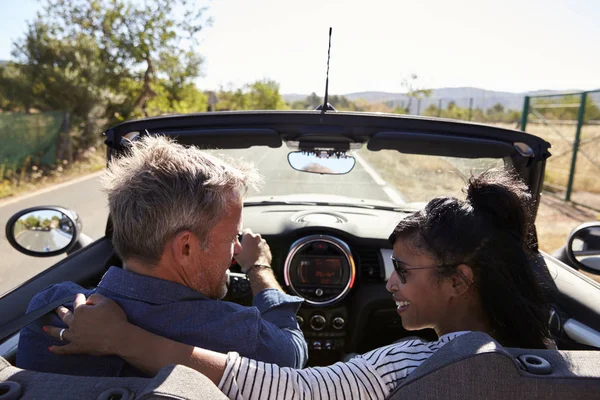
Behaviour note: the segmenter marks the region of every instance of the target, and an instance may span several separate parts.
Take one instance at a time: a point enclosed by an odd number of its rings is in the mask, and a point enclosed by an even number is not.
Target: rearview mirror
[[[25,254],[38,257],[51,257],[64,253],[76,244],[81,230],[81,224],[76,213],[59,207],[42,206],[23,210],[12,216],[6,224],[6,236],[10,244],[17,250]]]
[[[567,254],[571,262],[579,268],[595,274],[600,274],[600,223],[589,223],[580,225],[570,235],[567,248]]]
[[[345,174],[349,172],[354,168],[356,161],[354,157],[346,155],[344,152],[339,152],[323,150],[318,150],[309,152],[303,151],[299,151],[288,153],[288,161],[291,167],[298,171],[322,174],[329,174],[336,175]]]

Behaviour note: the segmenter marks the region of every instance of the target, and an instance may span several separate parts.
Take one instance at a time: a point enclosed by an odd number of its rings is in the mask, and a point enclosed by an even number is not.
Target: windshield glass
[[[213,152],[252,162],[265,179],[260,192],[250,188],[246,202],[259,201],[320,201],[342,203],[376,204],[382,202],[401,204],[419,202],[426,202],[437,196],[447,196],[464,197],[462,190],[469,176],[493,167],[504,168],[504,160],[484,158],[476,159],[455,158],[425,155],[404,154],[394,150],[386,150],[375,152],[369,151],[365,148],[347,153],[356,158],[356,164],[350,172],[344,175],[328,175],[296,171],[288,163],[287,156],[291,150],[285,146],[273,148],[263,146],[239,150],[213,150]]]

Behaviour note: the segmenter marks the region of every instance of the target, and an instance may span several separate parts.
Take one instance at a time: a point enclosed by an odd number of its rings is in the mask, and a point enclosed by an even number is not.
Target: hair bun
[[[506,230],[515,235],[521,240],[525,240],[530,232],[531,216],[529,211],[532,198],[525,183],[514,173],[498,170],[490,170],[477,176],[472,176],[469,180],[466,189],[467,200],[473,208],[475,213],[484,218],[490,218],[499,229]]]

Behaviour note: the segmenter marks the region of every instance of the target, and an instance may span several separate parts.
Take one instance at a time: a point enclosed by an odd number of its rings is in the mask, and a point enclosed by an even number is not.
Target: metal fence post
[[[468,116],[468,120],[471,121],[472,117],[473,101],[473,97],[469,98],[469,107]]]
[[[418,99],[417,104],[417,115],[421,115],[421,99]]]
[[[525,96],[522,114],[521,123],[521,130],[524,131],[526,130],[528,116],[529,112],[530,102],[530,98],[529,96]]]
[[[438,112],[437,117],[440,117],[441,116],[442,100],[443,99],[439,99],[438,104]]]
[[[587,97],[587,92],[581,92],[581,101],[578,113],[578,117],[576,133],[575,138],[573,145],[573,153],[572,157],[568,183],[567,186],[565,200],[570,201],[572,190],[575,172],[577,155],[579,146],[581,133],[581,129],[583,124],[585,113],[585,109]]]
[[[67,110],[64,113],[64,132],[66,136],[65,139],[66,139],[67,159],[69,164],[69,168],[72,165],[73,161],[73,151],[70,133],[70,114]]]

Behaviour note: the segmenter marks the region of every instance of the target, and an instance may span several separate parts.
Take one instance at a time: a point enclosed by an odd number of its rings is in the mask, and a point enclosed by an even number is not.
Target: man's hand
[[[66,344],[62,346],[52,346],[49,350],[56,354],[80,354],[105,355],[118,354],[119,341],[126,329],[130,325],[124,312],[114,301],[99,294],[92,294],[87,300],[83,294],[78,294],[73,302],[74,311],[72,312],[63,306],[56,308],[56,314],[69,326],[64,331],[62,337]],[[43,329],[51,336],[60,340],[60,333],[63,328],[47,326]]]
[[[260,234],[255,234],[249,229],[244,229],[243,236],[241,243],[242,247],[242,251],[234,256],[238,264],[240,265],[242,272],[246,273],[252,266],[259,264],[271,266],[272,257],[269,245],[262,238]]]

